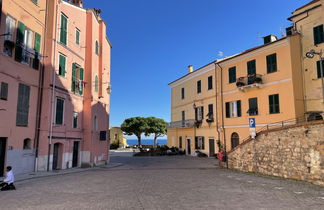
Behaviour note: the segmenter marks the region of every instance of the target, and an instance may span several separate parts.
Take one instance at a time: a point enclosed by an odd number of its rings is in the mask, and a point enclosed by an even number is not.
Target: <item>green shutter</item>
[[[237,102],[237,116],[240,117],[242,116],[241,106],[241,102],[239,99]]]
[[[67,17],[65,17],[62,13],[61,18],[61,22],[60,37],[60,42],[65,45],[67,44]]]
[[[16,61],[21,62],[22,60],[22,55],[23,45],[25,33],[25,25],[21,22],[19,20],[18,24],[17,33],[16,41],[15,58]]]
[[[75,92],[75,88],[76,74],[76,65],[74,62],[72,65],[72,77],[71,84],[72,82],[71,87],[72,92],[76,93]]]
[[[79,91],[80,95],[83,95],[83,85],[84,73],[84,69],[82,68],[80,68],[80,78],[79,76],[80,83],[80,87]]]
[[[37,53],[40,53],[40,49],[41,39],[41,35],[37,33],[35,33],[35,41],[34,48]]]
[[[80,31],[76,30],[76,44],[78,44],[79,46],[80,42]]]
[[[66,57],[60,54],[59,57],[59,75],[61,76],[65,76],[66,70]]]
[[[96,74],[95,79],[95,92],[98,92],[98,86],[99,84],[98,77]]]
[[[60,125],[64,124],[63,123],[63,119],[64,107],[64,100],[62,99],[57,98],[56,103],[56,113],[55,124]]]
[[[317,77],[319,78],[324,77],[324,61],[323,59],[322,64],[323,72],[321,73],[320,61],[317,61]]]
[[[226,102],[225,106],[226,104],[225,108],[226,106],[226,118],[230,118],[230,102]]]
[[[28,126],[28,125],[29,104],[30,88],[30,87],[26,85],[20,84],[19,83],[18,94],[17,112],[16,117],[16,125],[19,126]]]

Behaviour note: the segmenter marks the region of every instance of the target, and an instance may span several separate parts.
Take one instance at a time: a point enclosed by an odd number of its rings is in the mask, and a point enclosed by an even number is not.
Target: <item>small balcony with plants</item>
[[[244,77],[239,77],[236,82],[236,84],[237,88],[241,91],[247,91],[248,89],[257,88],[261,88],[262,86],[262,75],[258,74],[251,74]]]
[[[206,116],[206,121],[207,123],[211,123],[214,122],[214,118],[213,113],[208,113]]]

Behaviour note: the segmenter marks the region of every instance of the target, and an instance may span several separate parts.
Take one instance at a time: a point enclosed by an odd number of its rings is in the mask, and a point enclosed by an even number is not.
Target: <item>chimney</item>
[[[193,71],[193,67],[194,66],[190,65],[188,67],[188,73],[192,73]]]
[[[274,35],[270,35],[263,37],[264,41],[264,44],[267,44],[278,40],[278,38]]]
[[[71,1],[68,1],[76,6],[83,8],[83,4],[82,0],[69,0]]]

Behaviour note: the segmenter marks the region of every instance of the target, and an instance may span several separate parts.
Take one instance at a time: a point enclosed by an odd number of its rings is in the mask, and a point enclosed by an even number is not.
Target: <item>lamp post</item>
[[[322,92],[323,104],[324,102],[324,77],[323,73],[324,75],[323,68],[323,59],[322,54],[323,56],[323,50],[321,50],[318,52],[317,52],[313,49],[311,50],[310,51],[306,53],[306,57],[309,58],[314,58],[315,55],[318,55],[320,59],[320,73],[322,88]]]

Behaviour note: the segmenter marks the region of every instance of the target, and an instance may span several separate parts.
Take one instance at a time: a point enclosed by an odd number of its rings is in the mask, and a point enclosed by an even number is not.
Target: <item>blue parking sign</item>
[[[256,126],[255,118],[249,118],[249,127],[251,128],[255,128]]]

